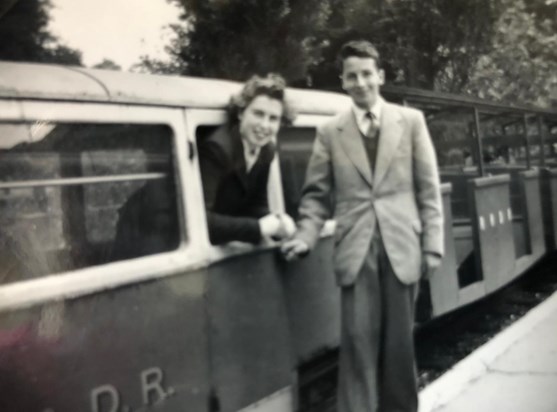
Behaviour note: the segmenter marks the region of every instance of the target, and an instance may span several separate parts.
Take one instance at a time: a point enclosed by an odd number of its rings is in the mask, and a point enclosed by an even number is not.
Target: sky
[[[172,37],[172,33],[168,28],[163,28],[169,24],[178,22],[179,10],[174,4],[170,4],[165,0],[52,0],[53,7],[50,11],[49,31],[60,39],[60,43],[82,51],[82,60],[85,66],[91,66],[101,62],[105,58],[113,61],[126,70],[135,63],[139,62],[139,57],[144,54],[154,58],[164,59],[168,56],[164,51],[164,47]]]

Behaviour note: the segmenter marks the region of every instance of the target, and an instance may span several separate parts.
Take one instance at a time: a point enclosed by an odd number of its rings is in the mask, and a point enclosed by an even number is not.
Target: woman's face
[[[239,120],[240,135],[245,142],[252,148],[259,148],[276,139],[280,126],[283,110],[283,106],[282,102],[266,95],[257,95],[250,103],[238,116]]]

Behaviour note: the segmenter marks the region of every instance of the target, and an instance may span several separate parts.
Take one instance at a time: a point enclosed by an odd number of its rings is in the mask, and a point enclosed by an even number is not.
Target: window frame
[[[310,128],[315,128],[316,134],[319,127],[335,116],[333,115],[329,116],[325,115],[299,114],[296,118],[294,122],[291,127]],[[333,218],[326,220],[320,234],[320,238],[324,238],[333,236],[336,228],[336,222]],[[280,151],[279,149],[277,156],[278,158],[280,155]],[[282,180],[280,180],[279,183],[280,185]]]
[[[245,242],[236,241],[221,245],[214,245],[209,242],[207,229],[205,209],[203,206],[202,211],[203,215],[198,221],[204,225],[203,232],[205,236],[203,240],[211,263],[217,262],[235,256],[262,252],[279,247],[281,243],[272,241],[266,241],[256,245]],[[197,128],[201,126],[222,126],[227,120],[227,112],[223,109],[190,109],[185,109],[185,114],[188,133],[195,141]],[[269,208],[272,213],[285,213],[285,208],[280,167],[280,153],[278,150],[271,164],[268,186]],[[301,114],[296,119],[291,127],[312,127],[316,129],[332,116]],[[328,220],[320,236],[333,236],[335,225],[334,221]],[[199,160],[197,155],[194,161],[195,167],[199,170]],[[202,183],[200,173],[198,183],[202,194]]]
[[[184,123],[183,109],[172,107],[94,103],[72,103],[55,101],[15,100],[0,100],[0,122],[54,122],[111,124],[164,125],[172,130],[172,150],[178,206],[177,206],[181,240],[177,249],[166,252],[78,269],[50,274],[42,277],[0,285],[0,311],[31,306],[57,300],[69,299],[123,286],[182,273],[199,268],[205,260],[202,246],[198,240],[203,234],[192,225],[186,225],[186,222],[194,222],[199,219],[194,202],[199,196],[195,186],[188,183],[197,172],[188,158],[188,138]]]
[[[217,262],[235,256],[256,253],[277,247],[277,242],[266,242],[256,245],[245,242],[237,241],[229,242],[223,245],[214,245],[210,243],[208,235],[207,220],[203,195],[201,174],[199,173],[198,183],[201,195],[203,206],[200,211],[203,216],[197,221],[205,228],[201,231],[205,235],[203,241],[208,257],[210,263]],[[227,112],[223,109],[190,109],[185,109],[185,115],[188,133],[195,141],[196,149],[197,147],[196,132],[198,127],[203,126],[213,126],[218,127],[226,123],[227,119]],[[268,185],[268,199],[270,211],[274,213],[280,213],[284,211],[284,204],[278,159],[276,155],[271,164]],[[199,156],[195,156],[194,165],[199,171]]]

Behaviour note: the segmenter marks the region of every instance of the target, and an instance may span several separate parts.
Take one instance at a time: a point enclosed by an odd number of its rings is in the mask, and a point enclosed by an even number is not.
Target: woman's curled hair
[[[295,117],[294,111],[290,103],[286,97],[286,82],[282,76],[274,73],[270,73],[264,77],[256,75],[252,76],[244,85],[242,89],[231,97],[228,108],[230,123],[234,124],[238,122],[238,115],[245,110],[257,96],[263,95],[281,102],[283,109],[281,122],[283,126],[287,126],[291,125]]]

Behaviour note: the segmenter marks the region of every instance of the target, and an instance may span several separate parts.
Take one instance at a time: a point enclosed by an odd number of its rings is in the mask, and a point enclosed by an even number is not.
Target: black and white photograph
[[[0,412],[557,412],[557,0],[0,0]]]

